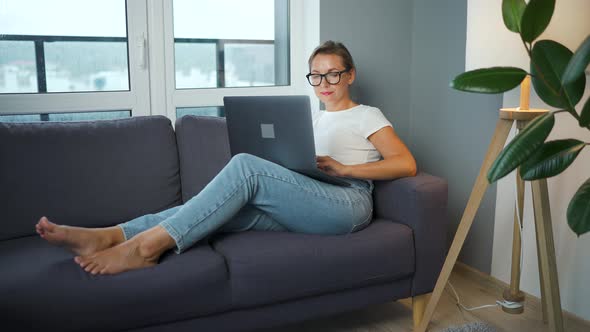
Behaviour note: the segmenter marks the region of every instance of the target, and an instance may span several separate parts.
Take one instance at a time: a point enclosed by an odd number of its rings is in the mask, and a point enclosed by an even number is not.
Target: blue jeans
[[[281,166],[249,154],[237,154],[202,191],[182,205],[154,214],[145,215],[119,225],[122,229],[126,239],[157,225],[162,226],[176,242],[176,252],[181,253],[198,241],[215,232],[237,232],[251,230],[284,231],[318,234],[344,234],[360,230],[370,223],[372,215],[372,182],[363,180],[346,178],[352,187],[341,187],[318,181],[287,169]]]

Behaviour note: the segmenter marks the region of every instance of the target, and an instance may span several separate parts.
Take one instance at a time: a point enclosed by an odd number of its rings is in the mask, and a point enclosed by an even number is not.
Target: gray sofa
[[[199,192],[230,158],[224,119],[188,116],[178,119],[175,131],[169,119],[159,116],[107,121],[59,123],[0,124],[0,329],[4,331],[241,331],[271,327],[432,292],[445,255],[447,184],[443,179],[423,173],[411,178],[375,182],[374,219],[370,226],[359,232],[341,236],[324,236],[283,232],[250,232],[216,235],[202,241],[183,254],[166,253],[157,266],[112,276],[91,276],[73,262],[73,254],[64,249],[49,245],[34,233],[34,225],[43,214],[58,223],[91,227],[109,226],[181,204]]]

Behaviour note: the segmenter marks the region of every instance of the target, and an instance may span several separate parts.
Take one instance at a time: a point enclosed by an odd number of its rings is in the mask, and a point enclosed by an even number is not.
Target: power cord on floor
[[[472,311],[481,309],[485,308],[501,306],[506,308],[513,309],[519,308],[523,306],[523,302],[516,302],[505,300],[497,300],[495,304],[484,305],[476,307],[470,308],[466,307],[461,303],[457,292],[452,284],[449,279],[448,283],[455,297],[457,302],[457,306],[462,309],[468,311]],[[520,242],[521,245],[520,252],[519,276],[522,276],[523,252],[524,245],[523,228],[523,222],[520,217],[520,208],[518,203],[517,186],[517,182],[514,187],[515,197],[516,205],[515,203],[516,213],[519,225],[518,229],[520,236],[521,241]]]
[[[502,305],[500,301],[496,301],[496,304],[483,305],[481,306],[470,308],[467,307],[462,304],[456,291],[454,287],[450,281],[448,281],[448,283],[451,289],[454,294],[457,304],[460,308],[465,310],[468,311],[472,311],[485,308],[492,307],[496,307],[500,305]]]
[[[450,286],[452,291],[453,291],[458,306],[462,309],[468,311],[472,311],[481,309],[485,308],[501,306],[514,309],[514,308],[518,308],[522,306],[522,302],[514,302],[505,300],[499,301],[501,300],[497,300],[495,304],[484,305],[476,307],[469,308],[465,306],[461,303],[458,295],[454,287],[450,281],[448,281],[449,286]]]

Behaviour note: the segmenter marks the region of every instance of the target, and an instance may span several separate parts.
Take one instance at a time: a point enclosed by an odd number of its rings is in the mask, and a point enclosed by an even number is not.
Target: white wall
[[[579,238],[572,232],[567,224],[566,215],[568,203],[578,188],[590,175],[590,149],[586,148],[566,171],[558,176],[548,179],[548,183],[557,260],[562,307],[566,310],[585,319],[590,319],[590,288],[586,284],[590,277],[590,260],[587,254],[590,250],[590,235],[586,234]],[[501,0],[468,0],[466,62],[466,70],[499,65],[509,65],[528,69],[528,59],[518,35],[509,31],[504,27],[501,14]],[[512,232],[515,190],[514,175],[510,175],[498,182],[491,275],[508,283],[510,282]],[[590,32],[590,20],[586,17],[590,10],[590,0],[561,0],[556,3],[556,8],[551,24],[540,38],[557,40],[574,51]],[[530,188],[527,183],[525,199],[524,230],[523,236],[524,242],[521,290],[540,297],[534,225]],[[579,128],[576,121],[569,115],[560,113],[557,117],[555,128],[548,139],[576,138],[590,143],[590,132]],[[504,107],[518,107],[519,91],[516,89],[504,94],[503,103]],[[531,107],[540,108],[549,108],[531,91]],[[585,101],[590,95],[590,78],[587,74],[586,93],[582,100]]]

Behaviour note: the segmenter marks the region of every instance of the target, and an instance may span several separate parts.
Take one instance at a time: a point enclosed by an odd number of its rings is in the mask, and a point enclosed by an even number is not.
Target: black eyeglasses
[[[340,82],[342,74],[350,71],[350,69],[345,69],[347,70],[329,72],[325,74],[317,74],[307,73],[306,77],[310,85],[315,86],[319,86],[321,83],[323,78],[325,78],[328,83],[332,85],[338,84]]]

